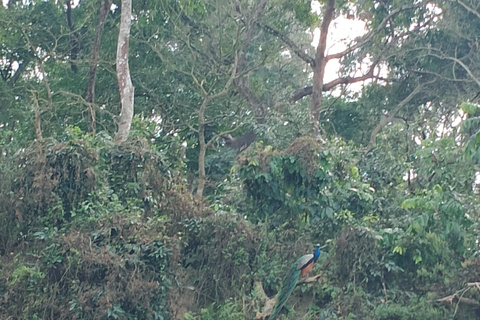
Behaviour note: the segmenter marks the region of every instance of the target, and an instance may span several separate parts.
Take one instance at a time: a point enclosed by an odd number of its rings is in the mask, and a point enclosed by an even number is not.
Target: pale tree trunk
[[[110,0],[104,0],[98,11],[99,20],[97,25],[96,32],[92,48],[91,54],[90,67],[88,77],[88,83],[86,95],[85,100],[89,103],[88,118],[88,131],[94,133],[96,128],[96,120],[94,104],[95,96],[95,91],[96,71],[98,63],[100,46],[101,36],[103,32],[104,26],[111,4]]]
[[[328,0],[326,4],[325,10],[321,26],[319,43],[316,50],[313,80],[311,114],[311,119],[314,137],[318,138],[320,133],[319,126],[319,118],[323,95],[322,94],[323,90],[325,67],[327,60],[325,57],[326,45],[329,27],[334,15],[334,10],[335,0]]]
[[[128,61],[129,41],[131,21],[131,0],[121,0],[121,17],[120,28],[117,46],[116,63],[117,77],[120,93],[122,107],[121,112],[119,117],[118,130],[115,137],[115,142],[118,144],[126,141],[129,133],[134,112],[134,89],[130,75]]]

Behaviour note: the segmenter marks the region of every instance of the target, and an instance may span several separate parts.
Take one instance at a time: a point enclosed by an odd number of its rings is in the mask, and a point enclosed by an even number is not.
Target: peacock
[[[315,250],[313,254],[306,254],[301,257],[293,264],[283,282],[282,287],[280,291],[277,296],[276,304],[268,320],[274,320],[285,304],[287,300],[291,294],[300,276],[304,276],[308,274],[312,269],[314,264],[318,259],[320,254],[320,246],[318,243]]]

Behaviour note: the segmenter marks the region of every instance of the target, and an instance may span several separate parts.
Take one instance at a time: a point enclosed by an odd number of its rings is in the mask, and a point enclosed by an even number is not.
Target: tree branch
[[[378,125],[374,129],[371,134],[370,141],[365,150],[366,155],[376,144],[376,136],[386,125],[392,121],[397,113],[414,98],[417,94],[423,90],[423,88],[432,83],[436,81],[434,80],[429,82],[420,84],[405,98],[399,103],[397,105],[394,109],[389,112],[387,116],[383,117]]]
[[[134,112],[134,88],[131,80],[128,57],[129,49],[129,43],[131,23],[132,1],[130,0],[121,0],[121,13],[119,33],[117,44],[116,60],[117,80],[120,91],[121,103],[122,106],[118,123],[118,129],[115,138],[115,143],[119,144],[124,142],[128,137]]]
[[[78,73],[78,68],[76,64],[76,60],[77,60],[80,49],[80,46],[78,38],[79,38],[78,32],[75,31],[74,25],[72,17],[72,4],[71,0],[66,0],[66,16],[67,24],[69,28],[70,32],[70,59],[71,69],[74,73]]]
[[[467,65],[460,59],[455,57],[447,56],[442,53],[441,55],[430,52],[428,52],[428,55],[439,58],[440,59],[447,60],[451,60],[460,65],[469,75],[477,84],[480,88],[480,78],[475,77],[475,76]],[[434,50],[435,49],[429,48],[430,50]]]
[[[479,19],[480,17],[480,13],[476,11],[472,8],[471,8],[465,4],[465,3],[460,0],[451,0],[451,2],[455,2],[461,5],[462,6],[468,11],[472,13],[478,17]]]
[[[265,24],[259,22],[258,25],[267,32],[280,39],[300,58],[310,65],[313,69],[314,68],[316,63],[315,59],[309,56],[305,51],[300,48],[287,36],[281,32]]]
[[[238,55],[235,51],[234,61],[229,78],[221,91],[215,94],[211,95],[203,88],[203,82],[199,84],[198,80],[193,73],[193,66],[192,68],[191,75],[197,85],[202,92],[203,96],[203,101],[198,111],[198,125],[199,145],[198,168],[198,185],[196,195],[197,198],[201,198],[206,184],[205,159],[206,151],[213,141],[211,139],[207,144],[205,141],[205,112],[209,102],[227,93],[232,83],[236,77],[236,73],[238,65]]]
[[[328,61],[332,59],[339,59],[351,52],[361,47],[367,43],[378,33],[384,29],[386,25],[390,20],[393,17],[399,13],[404,11],[413,9],[418,8],[425,4],[425,0],[421,2],[413,5],[408,5],[402,6],[394,10],[389,14],[387,15],[376,29],[371,31],[362,37],[352,46],[340,52],[331,55],[327,55],[325,59]]]
[[[315,56],[315,64],[313,68],[313,81],[311,105],[310,118],[314,137],[317,139],[320,133],[319,120],[320,111],[322,103],[325,68],[328,61],[325,55],[329,28],[330,24],[333,19],[335,11],[335,0],[327,0],[320,30],[320,37]]]
[[[100,47],[101,38],[103,31],[105,22],[108,16],[108,14],[111,4],[110,0],[104,0],[98,11],[99,18],[96,29],[94,41],[92,47],[89,72],[88,77],[88,83],[85,98],[86,101],[93,104],[95,97],[95,90],[96,72],[98,64]],[[95,114],[95,110],[91,105],[89,108],[87,125],[89,132],[95,132],[96,124]]]
[[[238,69],[237,74],[245,73],[245,74],[236,78],[234,83],[239,92],[253,108],[254,113],[258,121],[263,122],[264,116],[264,111],[262,107],[262,103],[260,99],[248,86],[249,82],[248,73],[246,63],[246,54],[254,36],[254,29],[261,17],[266,5],[267,0],[263,0],[257,7],[253,16],[254,17],[247,22],[247,31],[242,43],[239,53]],[[237,4],[238,9],[240,4],[238,2]]]
[[[266,319],[272,312],[277,300],[277,295],[271,298],[267,296],[260,281],[255,281],[254,286],[256,292],[260,297],[261,302],[264,304],[263,312],[258,312],[256,315],[256,319]],[[321,273],[312,277],[304,278],[300,279],[296,284],[297,285],[301,284],[306,283],[318,282],[321,277]]]
[[[331,90],[338,85],[343,84],[350,84],[363,81],[374,78],[374,70],[377,65],[372,65],[369,71],[364,75],[357,77],[351,77],[349,76],[341,78],[338,78],[327,83],[322,86],[323,93]],[[294,103],[304,97],[312,94],[312,86],[308,86],[294,92],[293,96],[289,100],[290,103]]]

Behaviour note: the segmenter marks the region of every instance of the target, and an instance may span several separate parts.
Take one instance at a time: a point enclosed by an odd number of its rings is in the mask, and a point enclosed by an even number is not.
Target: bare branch
[[[461,5],[462,6],[468,11],[472,13],[478,17],[479,19],[480,17],[480,13],[476,11],[472,8],[468,6],[463,2],[460,0],[451,0],[451,2],[455,2]]]
[[[339,59],[351,52],[363,46],[369,42],[375,35],[384,29],[386,25],[390,20],[393,17],[399,13],[404,11],[418,8],[424,5],[427,2],[425,1],[412,5],[407,5],[399,7],[386,16],[380,24],[376,29],[371,31],[362,37],[352,46],[340,52],[326,56],[326,60],[328,61],[332,59]]]
[[[349,76],[335,79],[323,85],[323,92],[330,91],[338,85],[343,84],[352,84],[358,82],[364,81],[369,79],[376,78],[374,74],[375,69],[376,65],[375,63],[366,74],[361,76],[355,77],[351,77]],[[299,100],[306,96],[311,95],[313,87],[312,86],[308,86],[294,92],[293,96],[289,100],[290,103],[294,103]],[[380,77],[376,79],[381,79]]]
[[[441,55],[430,52],[429,51],[428,55],[439,58],[439,59],[450,60],[454,61],[454,62],[459,64],[469,75],[477,84],[479,87],[480,85],[480,78],[477,78],[472,72],[468,66],[460,59],[455,57],[447,56],[442,53]]]
[[[374,72],[376,65],[373,65],[368,72],[364,75],[357,77],[352,77],[348,76],[343,78],[339,78],[327,83],[323,85],[323,91],[329,91],[338,85],[343,84],[350,84],[367,80],[373,78],[374,78]]]
[[[432,75],[439,78],[447,81],[456,82],[470,83],[475,82],[474,80],[464,79],[450,78],[436,72],[429,71],[423,70],[413,70],[414,73],[423,74]]]
[[[420,92],[428,85],[436,81],[435,80],[420,84],[405,98],[399,103],[397,105],[394,109],[389,112],[387,116],[383,117],[378,125],[374,129],[371,134],[370,141],[365,150],[365,154],[369,152],[376,144],[376,137],[379,132],[389,123],[393,120],[396,114],[416,96]]]
[[[329,91],[337,85],[342,84],[349,84],[366,80],[373,77],[367,75],[366,75],[358,77],[350,77],[338,78],[328,83],[323,85],[323,92],[325,92]],[[294,92],[293,96],[289,99],[289,103],[294,103],[303,98],[306,96],[312,95],[313,86],[308,86]]]
[[[236,77],[236,73],[238,64],[238,54],[235,54],[234,59],[234,63],[231,69],[231,74],[224,87],[221,91],[211,96],[210,95],[210,99],[214,99],[219,97],[223,95],[227,92],[233,81]]]
[[[308,283],[319,282],[319,281],[322,276],[322,274],[317,274],[317,275],[310,277],[303,278],[298,281],[297,284],[297,285],[305,283]]]
[[[460,297],[459,297],[455,294],[439,299],[437,299],[437,302],[440,302],[446,304],[461,303],[471,305],[476,305],[474,306],[480,305],[480,303],[476,300],[468,298]]]
[[[258,23],[258,25],[264,29],[267,32],[278,38],[280,38],[285,44],[289,46],[292,51],[300,58],[310,65],[313,69],[315,66],[315,59],[309,56],[305,51],[300,48],[287,36],[281,32],[267,25],[262,23]]]

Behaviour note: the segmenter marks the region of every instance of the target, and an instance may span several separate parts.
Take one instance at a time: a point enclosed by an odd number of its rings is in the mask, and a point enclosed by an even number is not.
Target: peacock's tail
[[[297,267],[301,259],[301,258],[295,262],[289,271],[283,282],[282,287],[280,291],[277,295],[277,301],[275,306],[268,320],[274,320],[286,302],[295,287],[296,283],[300,276],[301,270]]]

